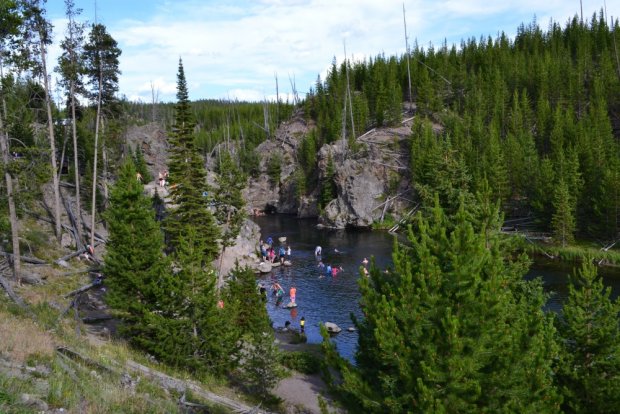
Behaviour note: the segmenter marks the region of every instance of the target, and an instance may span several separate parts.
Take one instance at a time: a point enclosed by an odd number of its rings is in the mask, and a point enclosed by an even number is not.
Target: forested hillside
[[[33,320],[45,330],[45,354],[18,355],[20,363],[39,362],[50,377],[45,398],[52,406],[79,410],[95,385],[91,369],[67,365],[50,343],[80,344],[80,294],[101,288],[97,304],[115,324],[99,342],[113,335],[153,358],[160,367],[228,384],[275,408],[271,393],[286,359],[280,356],[254,272],[248,267],[222,273],[222,256],[237,244],[249,210],[243,191],[258,181],[257,191],[271,191],[299,210],[303,198],[306,210],[323,218],[331,211],[345,216],[352,204],[341,195],[355,185],[368,213],[359,227],[369,226],[376,215],[384,218],[391,197],[403,197],[411,214],[407,244],[396,244],[390,269],[368,268],[367,278],[359,274],[363,320],[354,320],[359,336],[355,365],[340,358],[324,331],[325,376],[350,412],[617,412],[620,405],[619,301],[612,301],[589,258],[572,277],[568,302],[559,316],[544,311],[546,297],[540,281],[523,280],[529,261],[502,232],[515,226],[551,234],[556,245],[570,245],[577,237],[613,246],[620,233],[620,29],[617,19],[610,28],[600,12],[585,23],[576,18],[566,24],[522,25],[514,39],[503,35],[462,41],[461,45],[422,48],[417,45],[402,57],[379,55],[366,61],[335,63],[302,102],[190,101],[182,59],[178,63],[176,103],[157,103],[137,103],[118,98],[120,47],[103,24],[85,25],[72,0],[65,1],[67,25],[58,62],[47,62],[51,31],[42,0],[0,0],[0,154],[2,158],[0,192],[0,282],[12,301],[0,300],[0,314],[19,316],[3,330]],[[147,125],[156,127],[168,158],[159,181],[139,145],[128,138],[128,128]],[[0,372],[0,409],[16,404],[19,389],[32,389],[31,377],[13,376],[13,364],[9,373]],[[136,412],[162,410],[145,389],[135,396]],[[124,373],[98,363],[80,358],[118,382]],[[57,72],[62,97],[54,102],[48,74]],[[384,140],[374,147],[362,138],[372,130],[382,131]],[[316,358],[292,357],[288,363],[317,365]],[[99,411],[116,410],[100,399],[91,403]],[[46,267],[33,276],[23,263]],[[23,287],[25,281],[41,284],[35,288]],[[15,358],[13,337],[8,354]],[[341,229],[355,220],[340,220]],[[73,308],[75,321],[65,317]]]
[[[411,103],[416,116],[409,146],[411,157],[410,173],[417,197],[428,202],[439,191],[442,204],[453,211],[462,192],[475,193],[486,178],[495,197],[500,198],[507,219],[530,218],[521,222],[542,231],[552,232],[561,244],[569,243],[574,236],[603,240],[614,240],[620,229],[620,69],[618,24],[608,27],[602,12],[585,25],[575,18],[564,26],[555,22],[545,29],[535,22],[520,27],[514,40],[503,34],[494,37],[462,40],[461,45],[421,48],[415,45],[409,54],[398,57],[381,55],[363,62],[334,63],[326,79],[319,80],[304,104],[307,115],[317,121],[316,134],[305,138],[304,147],[309,154],[326,144],[340,140],[344,131],[351,153],[357,148],[356,137],[371,128],[397,124],[409,111],[402,101]],[[432,123],[442,126],[439,134],[431,132]]]

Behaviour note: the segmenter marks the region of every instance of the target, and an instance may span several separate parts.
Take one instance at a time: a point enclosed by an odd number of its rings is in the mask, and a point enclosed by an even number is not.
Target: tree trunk
[[[105,125],[102,125],[102,131],[103,135],[102,148],[103,176],[102,187],[103,185],[104,203],[104,209],[107,208],[109,199],[108,178],[108,165],[107,150],[105,140]]]
[[[0,117],[0,150],[3,163],[5,167],[5,178],[7,195],[7,199],[9,211],[9,218],[11,226],[12,249],[13,251],[13,276],[17,283],[21,284],[21,262],[19,240],[19,223],[17,217],[14,198],[13,183],[12,177],[8,169],[9,161],[9,140],[8,131],[5,130],[4,121],[7,117],[7,109],[6,102],[3,95],[2,101],[3,113]],[[3,79],[3,63],[0,55],[0,79]]]
[[[76,218],[76,251],[82,248],[83,241],[82,236],[81,206],[80,195],[80,184],[79,163],[78,154],[77,133],[75,105],[75,82],[71,80],[70,85],[71,104],[72,118],[72,131],[74,155],[74,166],[75,172],[74,172],[76,191],[76,212],[75,216]]]
[[[50,142],[52,175],[54,196],[54,206],[55,234],[57,239],[60,243],[61,235],[61,220],[59,180],[58,176],[56,152],[53,121],[51,106],[51,101],[49,91],[49,83],[46,64],[46,49],[43,40],[40,41],[41,55],[41,59],[44,83],[46,107],[48,122],[48,133]]]
[[[95,132],[94,150],[92,187],[91,210],[91,222],[90,245],[94,247],[94,237],[96,218],[96,199],[97,177],[98,148],[99,127],[101,116],[102,74],[102,70],[100,65],[98,88],[97,111],[96,117]]]
[[[11,233],[13,257],[13,276],[17,283],[21,283],[20,277],[21,273],[21,261],[19,241],[19,223],[17,217],[14,196],[12,177],[8,169],[5,169],[5,178],[9,212],[9,218],[11,226]],[[8,146],[8,133],[4,131],[3,122],[0,120],[0,148],[4,165],[8,166],[9,161]]]

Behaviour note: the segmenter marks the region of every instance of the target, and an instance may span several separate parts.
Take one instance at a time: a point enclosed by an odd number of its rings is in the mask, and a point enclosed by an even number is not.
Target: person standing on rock
[[[305,317],[302,316],[300,320],[300,333],[305,333]]]
[[[284,246],[280,246],[279,251],[279,259],[281,264],[284,264],[286,250],[285,250]]]
[[[295,304],[296,302],[296,288],[293,286],[292,285],[289,291],[289,294],[291,302],[291,303]]]

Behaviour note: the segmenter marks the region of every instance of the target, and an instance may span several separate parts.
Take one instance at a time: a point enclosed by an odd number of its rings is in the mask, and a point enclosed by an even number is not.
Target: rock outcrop
[[[257,268],[259,261],[257,254],[260,237],[260,227],[251,220],[246,219],[243,224],[239,235],[236,240],[235,245],[226,248],[222,256],[213,263],[214,267],[221,274],[227,276],[237,263],[242,267]]]
[[[298,149],[302,138],[308,134],[314,126],[306,122],[302,113],[298,112],[293,118],[279,128],[274,138],[259,145],[256,151],[261,155],[260,174],[258,178],[250,179],[244,194],[251,212],[256,210],[290,214],[296,214],[299,218],[318,217],[321,226],[333,228],[358,227],[365,228],[389,214],[396,217],[400,216],[410,203],[401,196],[409,191],[408,154],[402,142],[410,136],[412,120],[408,119],[396,127],[373,130],[359,137],[353,148],[345,148],[340,142],[324,145],[318,152],[318,183],[325,181],[329,156],[333,160],[335,173],[333,177],[337,196],[319,211],[320,187],[307,189],[308,193],[300,198],[296,189],[295,174],[299,166],[296,162]],[[278,182],[268,176],[268,166],[273,157],[280,157],[282,168]]]
[[[306,120],[300,109],[290,120],[281,124],[271,139],[260,144],[256,149],[260,159],[259,168],[260,174],[256,177],[250,177],[243,193],[249,214],[259,211],[294,214],[301,218],[318,217],[321,226],[341,229],[347,227],[366,228],[388,216],[397,219],[410,209],[411,189],[408,169],[409,156],[405,143],[411,132],[412,118],[404,121],[399,126],[374,129],[359,137],[353,145],[343,146],[341,141],[324,145],[317,154],[318,182],[313,180],[316,188],[306,188],[306,195],[299,196],[296,180],[297,172],[300,167],[297,161],[298,148],[302,140],[316,126]],[[168,154],[164,131],[154,124],[132,128],[127,133],[129,145],[135,148],[140,145],[154,177],[164,168]],[[334,164],[333,182],[336,189],[336,197],[320,209],[321,183],[325,182],[328,160],[331,156]],[[167,191],[156,187],[155,181],[146,186],[151,195],[157,190],[167,203]],[[281,167],[279,177],[270,176],[269,167],[274,161]],[[212,170],[215,160],[209,159],[206,165]],[[209,181],[213,186],[215,180],[210,172]]]

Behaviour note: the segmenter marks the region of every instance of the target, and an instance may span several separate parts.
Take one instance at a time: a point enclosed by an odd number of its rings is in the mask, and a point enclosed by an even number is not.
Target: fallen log
[[[100,277],[98,277],[95,281],[89,284],[83,286],[64,295],[64,298],[68,298],[84,292],[93,288],[101,285],[102,282]]]
[[[13,290],[8,280],[4,278],[4,277],[0,275],[0,284],[4,289],[7,293],[10,298],[20,307],[25,309],[27,307],[25,303],[23,301]]]
[[[84,246],[84,247],[62,257],[55,260],[54,263],[58,263],[58,262],[63,260],[66,261],[72,258],[88,251],[88,246]],[[95,243],[95,247],[96,247],[101,243]],[[98,263],[98,259],[96,262]]]
[[[205,390],[201,387],[191,382],[175,378],[161,372],[149,368],[132,360],[127,360],[124,367],[129,371],[136,372],[145,377],[153,381],[166,390],[173,390],[181,394],[185,394],[189,389],[192,395],[215,404],[231,409],[235,412],[242,413],[271,414],[270,412],[261,409],[257,407],[251,407],[243,403],[213,393]],[[122,375],[127,375],[126,371],[121,373],[119,369],[105,366],[82,354],[69,348],[62,346],[56,348],[57,354],[63,359],[73,361],[107,373]],[[186,401],[182,396],[179,402],[184,402],[184,405],[198,407]]]
[[[27,263],[41,265],[46,265],[49,263],[45,261],[37,258],[20,255],[20,260]],[[0,251],[0,255],[13,259],[14,255],[11,253]]]
[[[63,346],[58,346],[56,349],[57,353],[64,356],[69,358],[74,361],[82,363],[91,367],[107,373],[114,373],[116,372],[112,369],[97,362],[90,358],[83,355],[78,352]]]
[[[67,200],[63,196],[63,203],[68,217],[71,224],[72,230],[76,244],[77,249],[80,250],[84,245],[83,241],[77,236],[81,233],[78,230],[78,223],[76,218],[72,211],[70,206]]]
[[[226,397],[215,394],[205,390],[198,386],[188,381],[181,380],[151,369],[134,361],[128,360],[126,363],[126,367],[133,372],[137,372],[146,377],[156,382],[165,389],[172,390],[183,393],[190,389],[193,395],[216,404],[220,405],[241,413],[270,414],[267,411],[259,409],[256,407],[251,407],[240,402],[232,400]]]
[[[108,320],[115,318],[111,315],[100,315],[98,316],[93,316],[85,317],[81,319],[83,323],[88,324],[93,324]]]

